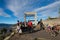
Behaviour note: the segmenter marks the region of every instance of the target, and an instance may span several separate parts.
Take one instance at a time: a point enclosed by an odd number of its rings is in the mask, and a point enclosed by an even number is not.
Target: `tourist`
[[[20,35],[22,32],[22,31],[20,27],[20,23],[18,19],[17,23],[18,21],[17,26],[17,31]]]
[[[55,34],[56,37],[59,33],[57,29],[57,26],[56,25],[52,27],[52,30]]]
[[[51,30],[51,26],[48,26],[47,29],[49,33]]]
[[[44,26],[43,28],[44,25],[42,21],[42,19],[37,23],[40,24],[40,30],[42,30],[43,29],[44,31]]]
[[[28,21],[28,31],[30,32],[34,31],[32,29],[32,22],[30,21]]]

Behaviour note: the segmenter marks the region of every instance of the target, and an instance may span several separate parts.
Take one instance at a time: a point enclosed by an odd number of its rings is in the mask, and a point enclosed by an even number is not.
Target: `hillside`
[[[49,20],[44,20],[43,23],[46,24],[56,24],[60,25],[60,19],[51,19]]]
[[[0,23],[0,28],[9,28],[13,26],[13,24],[8,24]]]

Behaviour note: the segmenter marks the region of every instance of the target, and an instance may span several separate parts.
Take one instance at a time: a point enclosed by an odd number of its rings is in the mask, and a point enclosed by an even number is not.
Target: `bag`
[[[22,30],[20,28],[19,33],[22,33]]]

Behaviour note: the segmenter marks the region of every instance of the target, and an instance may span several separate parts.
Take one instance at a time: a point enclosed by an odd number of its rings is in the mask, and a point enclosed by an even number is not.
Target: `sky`
[[[60,4],[60,0],[0,0],[0,23],[4,23],[13,24],[17,23],[17,19],[18,20],[22,22],[24,21],[24,14],[27,12],[36,12],[37,14],[37,20],[39,21],[41,19],[45,20],[46,19],[50,16],[50,17],[55,18],[53,17],[58,17],[59,16],[58,11],[59,13]],[[34,17],[26,17],[27,19],[25,20],[34,19]]]

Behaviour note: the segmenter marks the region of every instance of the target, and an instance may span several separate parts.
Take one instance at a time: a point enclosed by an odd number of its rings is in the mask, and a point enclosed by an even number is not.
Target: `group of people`
[[[37,23],[40,24],[40,30],[45,30],[50,33],[54,35],[55,36],[57,36],[59,33],[60,28],[59,25],[56,24],[56,23],[52,26],[48,24],[45,26],[42,21],[42,19]]]
[[[27,27],[25,27],[25,23],[24,22],[22,23],[20,23],[18,19],[17,23],[18,21],[17,26],[17,32],[21,34],[22,34],[23,31],[28,31],[29,33],[33,32],[33,25],[31,21],[29,21],[26,23]],[[47,30],[48,32],[54,32],[56,37],[59,33],[57,32],[60,30],[57,29],[57,25],[49,26],[51,25],[47,24],[46,27],[43,26],[45,26],[42,21],[42,18],[38,23],[37,25],[40,24],[40,30]],[[52,34],[53,34],[54,33],[52,33]]]
[[[46,31],[50,34],[51,32],[52,35],[50,36],[57,36],[59,34],[59,30],[57,25],[50,26],[48,23],[46,26]]]
[[[17,23],[18,21],[17,26],[17,31],[19,34],[23,34],[21,33],[25,31],[32,32],[33,30],[32,26],[33,26],[31,21],[29,21],[26,23],[27,27],[25,27],[25,23],[23,22],[24,23],[20,22],[19,21],[18,19]]]

